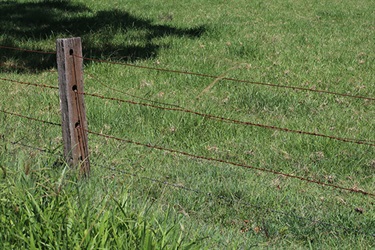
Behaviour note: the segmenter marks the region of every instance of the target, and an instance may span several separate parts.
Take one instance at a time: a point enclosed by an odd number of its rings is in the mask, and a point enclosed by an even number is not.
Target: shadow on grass
[[[167,25],[156,25],[150,20],[139,18],[129,13],[115,9],[95,12],[84,5],[61,0],[57,1],[50,0],[31,3],[19,3],[15,1],[0,2],[0,46],[21,47],[25,49],[43,50],[47,43],[55,43],[56,38],[77,37],[82,37],[84,56],[104,59],[113,58],[129,62],[136,60],[148,59],[156,56],[160,48],[169,46],[165,43],[157,42],[156,39],[169,36],[176,37],[196,38],[205,32],[205,28],[201,26],[193,28],[177,28]],[[17,64],[17,71],[28,73],[43,71],[56,66],[55,55],[45,55],[0,48],[0,63],[1,71],[9,70]]]

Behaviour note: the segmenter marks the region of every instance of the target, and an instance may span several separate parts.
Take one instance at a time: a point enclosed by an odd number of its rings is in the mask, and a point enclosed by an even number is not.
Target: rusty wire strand
[[[370,140],[347,138],[343,138],[312,132],[296,130],[274,126],[255,123],[226,118],[208,114],[201,113],[196,111],[185,109],[178,106],[174,108],[170,108],[158,106],[146,103],[142,103],[129,100],[125,100],[117,98],[110,97],[106,97],[101,95],[96,94],[92,94],[84,92],[83,93],[77,92],[80,94],[96,97],[104,99],[122,102],[131,104],[144,106],[172,111],[176,111],[194,114],[208,118],[225,122],[240,124],[259,127],[293,133],[303,134],[321,137],[327,138],[344,142],[366,145],[375,146],[374,140]],[[15,83],[44,88],[59,89],[59,87],[42,84],[37,84],[9,79],[5,78],[0,78],[0,80],[7,81]],[[168,105],[172,104],[157,103],[159,104]],[[151,100],[147,101],[155,102]]]
[[[222,163],[244,168],[251,169],[273,174],[295,179],[309,183],[313,183],[322,186],[327,186],[332,188],[361,194],[373,197],[375,197],[375,193],[371,193],[360,189],[354,188],[349,188],[323,182],[316,180],[281,172],[275,170],[258,167],[242,164],[221,159],[214,158],[197,155],[173,149],[163,147],[134,141],[133,140],[125,139],[117,137],[111,135],[107,135],[88,130],[86,130],[88,133],[99,136],[109,139],[113,139],[119,141],[136,145],[169,152],[178,154],[198,159],[215,162]]]
[[[0,80],[10,82],[24,85],[40,87],[41,88],[60,89],[58,87],[54,86],[47,85],[43,84],[38,84],[27,82],[14,80],[0,77]]]
[[[247,80],[243,80],[232,78],[225,77],[220,79],[234,82],[238,82],[266,86],[273,87],[290,89],[294,90],[307,91],[319,93],[334,95],[352,98],[368,100],[369,101],[375,101],[375,97],[370,97],[341,93],[325,90],[319,90],[311,88],[305,88],[296,86],[292,86],[276,84],[271,83],[259,82]],[[191,72],[178,70],[173,70],[169,69],[144,66],[127,63],[109,61],[107,60],[97,59],[74,55],[75,56],[83,59],[83,60],[99,62],[103,63],[114,64],[132,67],[144,69],[153,70],[164,72],[175,73],[179,74],[192,75],[202,77],[217,79],[220,76],[216,76],[207,74]],[[0,46],[0,48],[28,52],[32,53],[49,54],[56,54],[56,52],[49,52],[34,50],[18,48],[6,46]]]
[[[343,138],[312,132],[310,132],[285,128],[269,125],[255,123],[226,118],[214,115],[202,113],[195,111],[187,109],[179,108],[172,108],[157,106],[152,104],[146,103],[142,103],[129,100],[119,99],[120,98],[107,97],[97,94],[88,93],[84,92],[79,92],[79,94],[95,97],[103,99],[115,101],[132,104],[133,105],[137,105],[160,109],[164,110],[181,112],[188,113],[200,116],[207,118],[224,122],[239,124],[264,128],[269,129],[276,130],[293,133],[309,135],[313,136],[322,137],[344,142],[359,144],[371,146],[375,146],[375,143],[371,143],[371,141],[355,139],[347,138]]]
[[[326,90],[319,90],[311,88],[303,88],[303,87],[283,85],[270,83],[252,81],[248,80],[242,80],[233,78],[223,77],[212,75],[207,74],[190,72],[186,71],[175,70],[145,66],[138,65],[127,63],[116,62],[105,60],[89,58],[81,56],[75,55],[73,56],[79,57],[85,60],[99,62],[103,63],[114,64],[132,67],[144,69],[153,70],[164,72],[174,73],[181,74],[190,75],[215,79],[221,78],[219,79],[223,80],[258,85],[273,87],[290,89],[294,90],[307,91],[326,94],[334,95],[352,98],[368,100],[369,101],[375,101],[375,98],[371,97],[361,96],[335,92]]]
[[[4,46],[0,45],[0,48],[5,49],[20,51],[33,53],[46,54],[50,54],[54,55],[57,53],[55,52],[50,52],[38,50],[27,49],[12,47],[8,46]]]
[[[113,91],[116,92],[132,97],[138,99],[150,102],[155,104],[159,104],[169,106],[180,108],[183,108],[175,104],[159,102],[160,101],[156,101],[142,97],[136,95],[130,94],[124,91],[119,90],[115,88],[109,86],[105,84],[101,81],[99,81],[97,77],[94,77],[100,85],[104,86],[104,87]]]
[[[172,183],[165,181],[145,176],[143,176],[120,169],[114,168],[115,167],[99,166],[102,168],[108,169],[108,170],[126,175],[150,181],[185,191],[194,193],[198,195],[204,195],[210,198],[214,198],[222,200],[227,203],[231,203],[234,202],[244,206],[251,207],[266,212],[270,212],[275,214],[279,214],[286,217],[294,218],[305,221],[309,222],[313,225],[318,225],[322,227],[329,227],[333,230],[337,231],[336,228],[340,228],[347,232],[352,232],[359,233],[367,235],[365,232],[355,229],[340,226],[317,219],[297,215],[292,212],[286,212],[264,207],[260,205],[251,203],[231,197],[227,197],[222,195],[217,195],[211,192],[205,192],[201,190],[187,187],[180,184]],[[21,143],[19,142],[22,140],[12,141],[4,139],[14,145],[33,149],[41,152],[56,155],[48,150]],[[1,139],[6,137],[2,134],[0,134]]]
[[[11,115],[23,118],[34,121],[40,122],[46,124],[54,125],[57,126],[61,126],[61,124],[53,122],[43,120],[31,117],[16,113],[8,111],[2,110],[0,108],[0,112]]]
[[[260,168],[208,157],[198,156],[184,152],[132,141],[98,133],[87,130],[89,133],[100,136],[125,142],[160,150],[168,151],[195,158],[200,159],[224,163],[228,164],[257,170],[270,173],[298,179],[304,181],[334,188],[362,194],[370,196],[375,196],[375,194],[367,192],[357,189],[341,187],[339,186],[288,174],[272,170]],[[292,132],[325,137],[346,142],[350,142],[375,146],[366,142],[375,142],[372,140],[368,140],[341,138],[314,133],[287,129],[278,127],[252,123],[233,120],[221,117],[200,113],[186,109],[176,108],[165,108],[143,103],[138,103],[131,101],[122,100],[115,98],[110,98],[94,94],[80,93],[88,95],[95,96],[100,98],[113,100],[157,108],[175,111],[179,111],[191,113],[213,119],[236,123],[281,130],[287,132]],[[226,77],[221,79],[223,80],[260,85],[297,90],[315,92],[354,98],[363,99],[371,101],[375,101],[375,98],[333,92],[331,91],[282,85],[229,78]],[[217,79],[219,76],[175,70],[166,69],[129,64],[82,57],[84,60],[88,60],[113,64],[116,64],[145,69],[198,76]],[[147,177],[139,177],[166,185],[197,193],[204,194],[212,197],[212,193],[205,193],[199,190],[192,189],[176,184],[169,183],[164,181],[154,179]],[[52,125],[62,126],[60,124],[42,120],[26,116],[3,110],[0,110],[0,112]],[[1,80],[33,86],[45,88],[58,89],[58,87],[41,84],[36,84],[23,82],[2,78]],[[55,54],[55,52],[48,52],[24,49],[4,46],[0,46],[0,48],[43,54]],[[323,226],[335,227],[333,224],[293,215],[299,219],[310,220],[311,222],[320,224]],[[9,142],[38,150],[42,152],[49,152],[46,150],[16,142]],[[291,216],[291,214],[266,208],[267,211],[282,214],[287,216]],[[260,206],[240,201],[237,202],[260,209]],[[128,175],[137,176],[136,175],[112,168],[108,168]],[[217,198],[228,201],[229,197],[219,196]],[[351,231],[349,228],[343,228],[347,231]]]
[[[192,192],[198,195],[204,195],[210,198],[214,198],[218,199],[230,204],[230,203],[234,202],[244,206],[251,207],[266,212],[270,212],[275,214],[279,214],[286,217],[293,218],[311,223],[311,225],[318,225],[322,227],[330,227],[332,230],[337,231],[336,228],[340,228],[347,232],[352,232],[359,233],[367,235],[367,233],[358,230],[340,226],[317,219],[310,218],[294,214],[295,213],[281,211],[270,208],[266,208],[259,205],[247,202],[237,199],[215,194],[210,192],[205,192],[201,190],[187,187],[180,184],[172,183],[165,181],[149,177],[143,176],[120,169],[114,168],[115,167],[99,166],[102,168],[108,169],[108,170],[122,174],[150,181],[174,188],[189,192]],[[12,141],[6,139],[6,141],[10,142],[11,144],[33,149],[39,151],[43,153],[54,154],[48,150],[33,146],[21,143],[19,142],[22,140]],[[1,139],[6,137],[2,134],[0,134]]]
[[[22,143],[21,142],[24,138],[14,141],[7,139],[5,139],[5,135],[4,134],[0,134],[0,138],[3,138],[3,140],[8,142],[12,144],[13,145],[17,145],[27,148],[31,149],[45,153],[51,153],[51,152],[45,149],[38,147]]]
[[[307,221],[311,223],[311,225],[319,225],[322,227],[329,227],[333,230],[337,231],[336,228],[340,228],[347,232],[352,232],[370,235],[364,232],[359,230],[332,224],[324,221],[297,215],[292,212],[286,212],[277,210],[270,208],[266,208],[262,206],[257,204],[253,204],[245,201],[220,195],[217,195],[213,193],[187,187],[180,184],[172,183],[158,179],[153,178],[149,177],[143,176],[120,169],[113,167],[101,166],[101,167],[109,170],[115,172],[134,177],[147,180],[167,186],[168,186],[185,191],[192,192],[198,195],[204,195],[210,198],[214,198],[222,200],[227,203],[231,203],[234,202],[244,206],[250,207],[267,212],[278,214],[282,215],[286,217],[295,218],[299,220]]]

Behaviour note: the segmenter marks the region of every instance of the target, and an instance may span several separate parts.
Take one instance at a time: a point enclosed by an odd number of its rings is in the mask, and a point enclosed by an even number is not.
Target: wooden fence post
[[[90,171],[87,134],[87,124],[83,93],[83,64],[81,38],[77,38],[57,39],[56,43],[59,86],[60,104],[62,119],[62,131],[64,147],[64,156],[67,163],[72,167],[78,167],[79,165],[81,175],[88,176]]]

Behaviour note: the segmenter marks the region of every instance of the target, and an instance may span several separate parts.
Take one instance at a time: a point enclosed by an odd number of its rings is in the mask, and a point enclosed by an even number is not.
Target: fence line
[[[375,236],[356,229],[345,227],[341,225],[334,224],[327,222],[294,214],[295,213],[281,211],[270,208],[265,208],[260,205],[247,202],[233,198],[228,197],[221,195],[216,195],[210,192],[205,192],[201,190],[190,188],[182,185],[144,176],[140,176],[140,175],[115,168],[114,167],[100,166],[102,168],[108,169],[108,170],[126,175],[143,179],[157,183],[177,189],[183,190],[184,191],[196,193],[198,195],[203,195],[212,198],[218,199],[228,203],[234,202],[244,206],[250,207],[267,212],[281,215],[286,217],[298,219],[300,221],[305,221],[310,222],[314,225],[318,225],[322,227],[329,227],[333,230],[337,232],[337,228],[341,228],[346,232],[353,232],[361,234],[368,236]],[[59,156],[54,153],[44,149],[20,143],[21,140],[15,141],[11,141],[5,138],[4,134],[0,134],[0,138],[9,142],[14,145],[33,149],[41,152]]]
[[[269,125],[262,124],[243,121],[237,120],[199,112],[183,108],[178,106],[174,108],[170,108],[158,106],[147,103],[142,103],[133,101],[110,97],[102,96],[102,95],[83,92],[76,92],[79,94],[95,97],[103,99],[121,102],[126,103],[160,109],[165,110],[189,113],[211,119],[230,123],[246,125],[281,131],[285,132],[301,134],[314,136],[319,137],[327,138],[343,142],[359,144],[362,145],[375,146],[374,140],[370,140],[349,138],[344,138],[312,132],[297,130]],[[58,89],[58,87],[42,84],[37,84],[26,82],[13,80],[5,78],[0,78],[0,80],[7,81],[15,83],[44,88]],[[157,102],[155,102],[159,104],[175,106],[176,105]],[[148,101],[153,102],[154,101],[143,98]]]
[[[26,49],[20,48],[15,47],[5,46],[0,45],[0,48],[5,49],[21,51],[26,52],[34,53],[45,54],[49,54],[56,55],[56,51],[52,52],[48,52],[39,50]]]
[[[134,98],[146,101],[153,103],[158,104],[169,106],[180,108],[183,108],[175,104],[165,103],[148,99],[146,98],[141,97],[131,94],[128,93],[117,89],[109,86],[105,84],[101,81],[99,81],[97,77],[93,77],[94,78],[95,78],[98,83],[108,89],[110,89],[116,92],[121,93]],[[93,76],[90,74],[91,77]]]
[[[310,222],[314,225],[318,224],[323,227],[330,227],[333,229],[340,228],[347,232],[353,232],[359,233],[370,236],[375,236],[356,229],[354,229],[337,225],[320,220],[317,220],[310,218],[293,214],[289,212],[289,213],[269,208],[265,208],[259,205],[232,198],[227,197],[222,195],[216,195],[210,192],[206,192],[196,189],[191,188],[174,183],[170,183],[166,181],[160,180],[153,178],[142,176],[122,170],[113,167],[101,166],[103,168],[109,169],[109,170],[126,175],[143,179],[157,183],[159,183],[163,185],[168,186],[185,191],[192,192],[197,194],[204,195],[208,197],[222,200],[228,203],[234,202],[245,206],[254,208],[259,210],[263,210],[265,212],[269,212],[282,215],[288,217]]]
[[[52,122],[39,119],[31,117],[16,113],[8,111],[2,110],[0,108],[0,112],[7,114],[12,115],[23,118],[34,121],[40,122],[46,124],[58,126],[62,127],[61,126],[61,124]]]
[[[85,131],[88,133],[106,138],[115,140],[146,147],[159,150],[166,151],[179,154],[186,156],[209,161],[217,162],[245,168],[252,169],[277,175],[285,176],[285,177],[297,179],[310,183],[314,183],[323,186],[328,186],[337,189],[339,189],[356,193],[360,193],[366,195],[375,197],[375,193],[371,193],[360,189],[354,188],[348,188],[328,183],[322,182],[317,180],[309,179],[305,177],[298,176],[277,171],[274,170],[257,167],[224,160],[202,156],[196,155],[189,153],[173,149],[166,148],[158,146],[155,146],[134,141],[127,139],[119,138],[114,136],[108,135],[103,134],[88,130]],[[3,110],[0,110],[0,112],[16,116],[27,119],[44,123],[61,127],[61,124],[56,123],[35,118],[15,113]]]
[[[159,150],[175,153],[194,158],[199,159],[221,163],[227,164],[231,165],[260,171],[295,179],[309,183],[313,183],[317,184],[321,186],[328,186],[333,188],[347,191],[356,193],[360,193],[364,195],[375,197],[375,193],[371,193],[357,188],[349,188],[327,183],[312,179],[309,179],[305,177],[298,176],[277,171],[238,163],[219,159],[202,156],[196,155],[189,153],[173,149],[166,148],[158,146],[155,146],[134,141],[127,139],[119,138],[114,136],[108,135],[103,134],[88,130],[85,131],[88,133],[106,138],[115,140],[146,147]],[[56,123],[35,118],[23,115],[16,113],[3,110],[0,110],[0,112],[16,116],[27,119],[61,127],[61,124]]]
[[[146,101],[153,103],[158,104],[175,107],[177,108],[184,109],[183,107],[173,104],[156,101],[141,97],[134,95],[128,93],[117,89],[109,86],[105,84],[96,77],[93,77],[91,74],[90,76],[94,78],[95,78],[98,83],[108,89],[110,89],[116,92],[121,93],[134,98]],[[357,139],[345,138],[341,138],[348,141],[355,141],[367,143],[372,142],[370,143],[375,143],[375,140]],[[100,97],[102,99],[106,99],[101,97]],[[88,95],[87,92],[86,95]]]
[[[165,105],[176,106],[175,108],[170,108],[158,106],[147,103],[142,103],[133,101],[110,97],[106,97],[98,94],[94,94],[83,92],[84,93],[76,92],[79,94],[95,97],[103,99],[117,101],[130,104],[150,107],[165,110],[181,112],[189,113],[193,114],[207,118],[224,122],[239,124],[258,127],[275,130],[292,133],[302,134],[320,137],[327,138],[343,142],[359,144],[362,145],[375,146],[374,140],[370,140],[349,138],[344,138],[312,132],[291,129],[269,125],[255,123],[226,118],[214,115],[199,112],[187,109],[171,104],[156,102],[157,104],[161,104]],[[44,88],[57,89],[59,87],[42,84],[37,84],[21,81],[13,80],[5,78],[0,78],[0,80],[7,81],[15,83]],[[140,98],[152,102],[156,101],[149,100],[145,98]]]
[[[121,65],[125,66],[138,68],[173,73],[189,75],[208,78],[217,79],[235,82],[245,83],[272,87],[283,88],[302,91],[306,91],[327,94],[346,97],[351,98],[362,99],[370,101],[375,101],[375,98],[357,95],[354,95],[325,90],[321,90],[310,88],[306,88],[295,86],[282,85],[270,83],[252,81],[248,80],[242,80],[233,78],[223,77],[212,75],[185,71],[168,69],[137,65],[128,63],[116,62],[106,60],[90,58],[81,56],[74,54],[75,57],[80,58],[84,60],[104,63]],[[56,52],[49,52],[18,48],[6,46],[0,46],[0,48],[21,51],[33,53],[48,54],[56,54]]]
[[[144,69],[160,71],[165,72],[182,74],[202,77],[229,81],[236,82],[252,84],[257,85],[261,85],[265,86],[283,88],[295,90],[306,91],[321,93],[340,96],[359,99],[363,99],[371,101],[375,101],[375,98],[363,96],[347,94],[330,91],[324,90],[319,90],[310,88],[306,88],[295,86],[282,85],[269,83],[252,81],[248,80],[242,80],[238,79],[219,76],[211,75],[200,73],[188,72],[186,71],[174,70],[145,66],[138,65],[126,63],[116,62],[105,60],[82,57],[75,55],[74,56],[81,58],[85,60],[99,62],[103,63],[114,64],[132,67]]]
[[[222,117],[198,112],[180,107],[180,106],[158,102],[144,98],[125,93],[100,83],[107,88],[153,103],[164,105],[174,106],[175,108],[162,107],[151,104],[137,102],[82,92],[77,94],[85,95],[137,105],[172,111],[184,112],[223,122],[247,125],[293,133],[303,134],[327,138],[340,141],[371,146],[375,146],[374,140],[368,140],[344,138],[310,132],[295,130],[273,126],[242,121]],[[147,144],[117,137],[110,135],[106,135],[88,130],[85,131],[91,134],[102,137],[149,148],[178,154],[198,159],[220,163],[228,164],[234,166],[250,169],[299,180],[309,183],[313,183],[323,187],[327,186],[335,189],[357,193],[367,196],[375,197],[375,193],[371,193],[357,188],[349,188],[323,182],[316,180],[281,172],[275,170],[251,166],[225,160],[196,155],[178,150],[165,148],[160,146]],[[226,202],[236,202],[243,205],[256,208],[265,212],[277,213],[286,217],[294,218],[301,220],[310,221],[314,226],[318,224],[321,227],[330,227],[336,232],[338,227],[346,232],[353,232],[369,235],[362,231],[328,223],[320,220],[316,220],[296,215],[289,212],[278,211],[271,208],[264,208],[259,205],[249,203],[220,195],[216,195],[211,193],[206,193],[200,190],[190,188],[177,184],[138,175],[114,168],[104,167],[113,171],[159,183],[163,185],[215,198],[220,199]],[[283,88],[305,91],[309,91],[321,93],[361,99],[371,101],[375,100],[375,98],[338,93],[329,91],[265,83],[242,80],[238,80],[233,78],[219,78],[223,80]],[[153,70],[175,73],[185,74],[218,79],[217,76],[181,71],[141,66],[124,63],[118,63],[107,61],[81,57],[82,59],[122,65]],[[61,126],[61,124],[47,121],[0,109],[0,112],[11,115],[51,125]],[[0,80],[14,83],[21,84],[43,88],[58,89],[58,87],[42,84],[31,83],[4,78],[0,78]],[[19,141],[14,141],[6,140],[14,145],[18,145],[40,151],[46,153],[51,153],[50,151],[40,148],[24,144]],[[55,52],[46,52],[20,49],[9,47],[0,46],[0,48],[15,49],[27,52],[34,52],[44,54],[55,54]],[[5,137],[0,134],[0,139]]]
[[[239,167],[256,170],[273,174],[278,175],[284,176],[290,178],[298,179],[298,180],[307,182],[308,183],[313,183],[317,184],[321,186],[328,186],[333,188],[352,192],[356,193],[360,193],[364,195],[375,197],[375,193],[371,193],[360,189],[354,188],[349,188],[323,182],[316,180],[294,175],[281,172],[274,170],[257,167],[238,163],[225,160],[196,155],[189,153],[173,149],[143,143],[108,135],[103,134],[88,130],[86,130],[88,133],[106,138],[115,140],[140,146],[146,147],[163,151],[167,151],[172,153],[176,153],[182,155],[198,159],[227,164]]]
[[[342,138],[334,136],[326,135],[318,133],[291,129],[274,126],[255,123],[226,118],[214,115],[202,113],[195,111],[187,109],[177,108],[170,108],[158,106],[147,103],[142,103],[133,101],[110,97],[106,97],[98,94],[94,94],[83,92],[77,92],[80,94],[99,98],[109,100],[143,106],[155,108],[165,110],[181,112],[193,114],[207,118],[224,122],[239,124],[264,128],[269,129],[276,130],[293,133],[309,135],[313,136],[322,137],[344,142],[359,144],[371,146],[375,146],[375,143],[370,143],[372,142],[362,139]]]
[[[27,82],[14,80],[0,77],[0,80],[5,81],[12,82],[14,83],[26,85],[39,87],[43,88],[58,89],[59,89],[58,87],[49,85],[42,84],[38,84]]]
[[[48,150],[40,148],[40,147],[33,146],[22,143],[21,144],[21,140],[23,140],[23,138],[19,140],[15,141],[10,141],[12,140],[5,139],[5,135],[4,134],[0,134],[0,138],[4,139],[3,140],[8,142],[14,145],[18,145],[23,147],[28,148],[39,151],[45,153],[52,153],[48,151]]]

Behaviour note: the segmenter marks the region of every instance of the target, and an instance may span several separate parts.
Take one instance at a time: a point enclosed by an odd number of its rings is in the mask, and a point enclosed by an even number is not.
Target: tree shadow
[[[190,28],[177,28],[167,25],[161,25],[153,24],[151,20],[139,18],[129,13],[115,9],[95,12],[82,4],[76,4],[66,0],[54,1],[50,0],[31,3],[19,3],[12,1],[0,3],[0,45],[11,47],[21,47],[25,49],[44,51],[46,46],[46,41],[54,41],[58,38],[81,37],[84,56],[101,59],[115,58],[119,60],[128,62],[153,58],[157,55],[160,48],[169,47],[157,40],[163,37],[176,37],[197,38],[205,32],[205,26]],[[12,71],[12,67],[17,68],[17,72],[34,73],[56,67],[56,56],[52,54],[39,54],[22,51],[0,48],[0,71]]]

